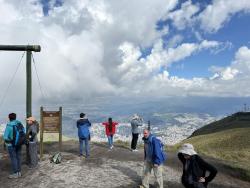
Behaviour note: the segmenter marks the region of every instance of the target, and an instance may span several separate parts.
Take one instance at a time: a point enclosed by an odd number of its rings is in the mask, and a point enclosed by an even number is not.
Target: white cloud
[[[168,32],[167,26],[164,31],[156,31],[156,24],[158,20],[176,5],[177,0],[152,0],[129,1],[123,0],[119,2],[115,0],[107,1],[103,0],[85,1],[78,0],[74,1],[64,1],[62,6],[53,7],[55,1],[51,1],[48,16],[43,16],[43,8],[39,0],[30,0],[26,1],[14,0],[0,0],[0,14],[1,18],[0,23],[2,26],[0,29],[1,34],[0,39],[2,44],[40,44],[42,48],[42,52],[34,54],[41,82],[46,94],[50,98],[59,98],[65,100],[69,100],[91,96],[118,94],[125,89],[129,90],[127,85],[120,85],[121,74],[117,69],[122,61],[117,53],[120,46],[128,41],[136,46],[135,53],[136,58],[140,53],[138,47],[150,46],[164,34]],[[20,58],[20,53],[16,52],[0,52],[0,59],[5,62],[0,64],[0,87],[4,90],[8,81],[12,75],[17,62]],[[18,101],[22,101],[25,97],[25,65],[24,61],[11,88],[9,97],[14,96],[13,91],[18,90],[21,95],[15,96]],[[34,89],[33,94],[35,100],[41,97],[35,76],[33,76]],[[126,70],[126,66],[122,69]]]
[[[175,76],[170,75],[167,69],[160,73],[154,75],[152,79],[147,79],[147,81],[142,82],[137,78],[136,82],[133,82],[133,87],[138,91],[142,91],[145,93],[149,93],[156,96],[188,96],[192,95],[195,96],[232,96],[236,97],[250,96],[250,89],[249,85],[250,73],[250,50],[247,46],[243,46],[236,52],[234,61],[232,61],[231,65],[226,67],[212,67],[211,70],[215,74],[210,78],[197,78],[187,79]],[[200,50],[201,46],[206,50],[206,47],[217,48],[217,46],[215,42],[204,41],[199,44],[194,45],[196,50],[189,54],[192,54]],[[150,74],[150,71],[146,71],[145,66],[139,70],[144,72],[144,74]],[[179,53],[177,49],[181,47],[180,46],[172,50],[180,54],[186,54],[184,53]],[[138,66],[141,64],[137,62],[136,65]]]
[[[178,0],[142,0],[134,1],[120,0],[66,1],[60,7],[53,7],[54,2],[50,4],[50,10],[47,17],[42,15],[42,7],[39,1],[31,0],[27,1],[9,0],[0,0],[0,24],[4,27],[0,27],[0,40],[2,44],[40,44],[42,48],[41,53],[34,53],[35,60],[42,85],[48,99],[58,98],[64,101],[98,96],[117,95],[131,95],[135,94],[142,95],[214,95],[219,94],[228,95],[239,94],[240,90],[236,88],[246,83],[238,81],[238,77],[249,74],[249,49],[245,47],[240,48],[236,54],[235,59],[230,67],[224,67],[214,73],[217,79],[199,78],[186,79],[169,74],[169,68],[173,63],[183,60],[204,50],[208,50],[215,53],[225,48],[226,43],[215,41],[210,41],[200,38],[199,42],[187,43],[181,43],[184,36],[176,35],[172,39],[172,44],[167,45],[161,38],[170,32],[168,26],[162,31],[156,30],[156,25],[159,20],[169,15],[180,28],[192,22],[193,16],[199,9],[198,5],[193,5],[188,1],[182,5],[182,11],[178,13],[169,13],[177,4]],[[0,52],[0,89],[4,91],[22,53],[18,52]],[[25,61],[22,65],[10,90],[8,97],[17,101],[24,101],[25,95]],[[35,100],[39,99],[41,95],[34,73],[33,74],[34,86],[33,95]],[[143,49],[152,47],[150,54],[144,54]],[[221,87],[228,82],[236,81],[231,86]],[[182,21],[184,14],[186,18]]]
[[[220,78],[223,80],[230,80],[234,78],[239,72],[237,69],[233,69],[230,67],[225,68],[222,72],[221,70]]]
[[[140,55],[141,57],[140,49],[128,43],[121,45],[121,51],[122,49],[121,58],[123,61],[119,68],[124,70],[126,67],[126,71],[122,76],[121,85],[132,85],[137,88],[136,92],[140,91],[143,92],[145,91],[145,87],[139,87],[146,84],[146,87],[150,92],[155,91],[159,93],[157,87],[162,86],[162,90],[168,91],[168,94],[172,92],[176,94],[175,88],[178,88],[178,92],[182,89],[192,89],[192,86],[199,87],[201,86],[201,82],[203,82],[203,79],[197,78],[190,80],[185,79],[176,77],[170,77],[168,72],[168,68],[174,63],[184,59],[202,50],[218,48],[224,44],[216,41],[207,41],[205,40],[200,43],[184,43],[174,48],[169,48],[165,49],[163,46],[163,40],[158,40],[160,41],[156,42],[151,51],[150,55],[139,59]],[[162,73],[158,73],[162,68],[165,69]],[[171,87],[171,89],[168,88]]]
[[[186,26],[191,26],[194,22],[193,16],[198,12],[200,8],[199,7],[198,5],[193,5],[191,0],[189,0],[185,2],[181,5],[181,8],[170,13],[166,16],[166,19],[169,19],[173,21],[173,25],[178,29],[181,30],[186,28]]]
[[[199,19],[201,23],[201,27],[205,30],[209,32],[215,32],[221,28],[222,28],[225,23],[230,20],[233,15],[237,13],[242,11],[247,12],[249,13],[250,9],[250,1],[248,0],[237,0],[237,2],[234,0],[213,0],[212,4],[207,6],[205,10],[200,14],[198,19]]]
[[[216,32],[220,29],[237,13],[250,13],[250,0],[238,0],[237,3],[233,0],[214,0],[206,6],[204,10],[201,10],[201,6],[202,2],[197,3],[193,4],[191,0],[188,0],[181,4],[180,10],[179,8],[167,14],[162,20],[171,20],[173,24],[178,30],[182,30],[188,28],[193,28],[193,33],[197,38],[198,40],[202,40],[203,38],[199,32],[194,27],[199,26],[203,30],[209,32]]]
[[[232,62],[230,66],[224,67],[211,67],[210,71],[214,72],[214,75],[210,78],[212,79],[216,79],[227,80],[236,79],[236,76],[240,76],[240,79],[244,79],[246,78],[248,79],[250,71],[250,49],[248,48],[249,47],[243,46],[239,48],[235,55],[234,61]]]

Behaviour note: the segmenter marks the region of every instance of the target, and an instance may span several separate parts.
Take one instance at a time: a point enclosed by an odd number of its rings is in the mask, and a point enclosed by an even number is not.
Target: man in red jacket
[[[101,125],[105,125],[105,131],[108,138],[108,142],[110,150],[111,149],[113,149],[113,135],[115,134],[116,130],[116,125],[118,125],[118,123],[117,122],[113,122],[112,119],[113,118],[108,118],[108,122],[101,123],[103,124]]]

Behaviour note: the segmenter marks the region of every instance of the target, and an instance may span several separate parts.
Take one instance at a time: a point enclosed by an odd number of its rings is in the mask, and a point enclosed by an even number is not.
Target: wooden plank
[[[41,107],[40,110],[40,123],[41,127],[40,134],[40,159],[42,159],[43,155],[43,131],[44,133],[43,129],[44,131],[43,122],[43,107]]]
[[[60,107],[59,110],[59,150],[62,151],[62,107]]]

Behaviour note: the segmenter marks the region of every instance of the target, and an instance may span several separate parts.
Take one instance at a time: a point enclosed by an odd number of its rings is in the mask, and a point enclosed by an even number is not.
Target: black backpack
[[[14,126],[13,127],[13,135],[12,146],[17,147],[18,147],[26,143],[26,136],[24,126],[23,127],[22,123],[18,122],[20,123],[18,123]]]

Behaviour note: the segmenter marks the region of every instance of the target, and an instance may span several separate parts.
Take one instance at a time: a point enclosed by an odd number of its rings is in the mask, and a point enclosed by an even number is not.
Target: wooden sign
[[[60,111],[43,111],[43,131],[46,133],[59,133],[60,129]]]
[[[59,111],[45,111],[44,112],[43,107],[41,107],[40,112],[40,121],[41,126],[40,139],[40,158],[42,158],[43,154],[43,147],[44,149],[43,142],[43,134],[46,133],[59,133],[59,149],[61,152],[62,144],[62,107],[59,108]]]

